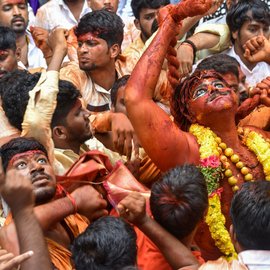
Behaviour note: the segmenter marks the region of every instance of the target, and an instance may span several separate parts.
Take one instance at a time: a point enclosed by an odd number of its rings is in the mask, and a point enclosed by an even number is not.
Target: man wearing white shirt
[[[17,48],[20,48],[21,52],[21,57],[20,59],[22,63],[21,66],[25,68],[33,68],[42,67],[46,68],[46,62],[41,51],[35,45],[32,39],[31,34],[27,32],[28,19],[28,15],[27,0],[13,0],[15,1],[7,0],[0,0],[0,25],[9,27],[13,29],[16,35],[16,40]]]
[[[62,27],[66,29],[70,29],[76,25],[77,25],[81,17],[92,10],[89,8],[86,0],[51,0],[37,10],[35,25],[43,28],[47,30],[51,30],[56,27]]]
[[[245,51],[243,46],[247,41],[256,36],[263,36],[269,40],[270,34],[270,10],[267,4],[260,0],[252,0],[246,1],[240,0],[239,2],[231,7],[228,12],[226,20],[230,30],[231,36],[231,40],[233,44],[232,48],[226,51],[225,53],[235,58],[240,64],[241,68],[243,72],[246,76],[246,81],[248,85],[253,87],[263,79],[270,75],[270,65],[264,62],[252,63],[247,60],[244,56]]]

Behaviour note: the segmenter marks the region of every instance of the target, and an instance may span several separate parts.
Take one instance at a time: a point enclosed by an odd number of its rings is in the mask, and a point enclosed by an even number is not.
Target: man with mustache
[[[31,68],[42,67],[46,68],[46,62],[43,56],[43,54],[35,45],[31,35],[27,30],[28,20],[28,13],[27,4],[26,0],[0,0],[0,25],[9,27],[13,29],[16,34],[16,40],[17,46],[21,51],[21,59],[20,66],[24,68]]]
[[[1,147],[1,152],[3,167],[4,171],[8,173],[10,170],[14,170],[25,176],[32,184],[35,197],[35,206],[34,211],[42,229],[47,243],[53,266],[57,269],[64,270],[71,269],[72,265],[70,261],[71,254],[69,247],[75,237],[84,231],[87,227],[90,221],[107,214],[107,210],[105,210],[107,203],[94,188],[89,185],[83,186],[76,189],[70,194],[65,191],[58,185],[56,185],[56,180],[53,169],[48,159],[48,155],[43,145],[34,140],[20,137],[12,140]],[[6,224],[0,231],[0,243],[2,247],[16,255],[19,255],[19,246],[16,237],[16,230],[10,213],[6,220]],[[55,194],[57,193],[62,198],[56,199]]]
[[[208,2],[194,1],[183,1],[173,9],[165,7],[160,10],[162,17],[159,22],[161,26],[155,38],[134,69],[126,87],[125,102],[129,118],[142,145],[149,156],[161,170],[165,171],[173,167],[187,163],[199,165],[206,178],[209,198],[209,210],[204,225],[199,229],[195,239],[202,250],[204,259],[216,259],[221,250],[230,259],[236,255],[231,242],[228,230],[230,225],[229,212],[230,203],[234,192],[238,190],[244,181],[263,179],[270,180],[269,163],[270,159],[269,150],[269,133],[254,127],[245,127],[238,130],[235,123],[235,117],[238,107],[238,98],[221,75],[213,71],[198,71],[180,83],[176,70],[178,66],[176,55],[172,47],[175,37],[178,32],[180,14],[174,12],[185,9],[185,16],[190,16],[194,10],[205,7]],[[172,97],[171,110],[174,117],[174,122],[153,102],[152,97],[165,56],[169,52],[168,58],[170,67],[170,72],[169,76],[171,83],[175,87]],[[260,95],[259,100],[267,104],[267,97]],[[189,10],[189,4],[193,9]]]

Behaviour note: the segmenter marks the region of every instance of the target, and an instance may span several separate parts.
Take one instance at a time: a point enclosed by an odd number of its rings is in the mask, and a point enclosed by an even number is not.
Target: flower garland
[[[221,139],[209,128],[204,127],[194,123],[190,128],[190,132],[197,138],[197,141],[200,146],[199,153],[200,151],[200,168],[206,180],[209,198],[209,206],[205,221],[208,224],[211,235],[215,242],[215,244],[224,255],[227,260],[231,260],[238,257],[236,253],[228,232],[225,226],[225,218],[221,210],[220,198],[222,190],[219,182],[222,177],[222,165],[220,158],[222,151],[222,149],[218,146],[221,145]],[[250,150],[254,152],[258,160],[262,164],[266,179],[270,181],[270,143],[264,139],[262,135],[248,129],[244,129],[240,128],[239,133],[243,135],[243,141]]]
[[[209,198],[209,205],[207,214],[205,220],[209,228],[212,237],[215,242],[215,244],[219,249],[225,256],[227,260],[231,260],[237,257],[234,247],[231,241],[229,233],[225,226],[225,218],[221,211],[220,194],[219,185],[219,181],[222,176],[221,171],[222,171],[221,164],[220,159],[219,161],[220,152],[218,148],[218,138],[216,134],[208,128],[206,128],[197,124],[193,124],[190,128],[190,132],[197,138],[197,141],[200,146],[199,153],[200,151],[200,168],[206,180]]]

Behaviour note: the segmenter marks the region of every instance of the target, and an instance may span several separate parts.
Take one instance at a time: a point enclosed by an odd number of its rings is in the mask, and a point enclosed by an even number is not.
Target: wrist
[[[142,230],[147,227],[148,227],[148,224],[151,224],[152,219],[149,215],[145,214],[143,218],[142,217],[138,223],[137,221],[135,225]]]
[[[189,40],[186,40],[182,42],[181,45],[187,46],[192,49],[193,55],[193,65],[195,62],[196,54],[197,50],[197,46],[195,45],[193,41]]]
[[[14,207],[11,207],[11,212],[14,219],[22,217],[30,216],[30,215],[34,214],[34,205],[30,204],[32,205],[22,206],[22,205]]]

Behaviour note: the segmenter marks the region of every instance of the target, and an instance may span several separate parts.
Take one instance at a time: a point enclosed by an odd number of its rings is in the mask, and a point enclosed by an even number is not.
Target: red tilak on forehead
[[[5,2],[8,4],[14,4],[12,5],[19,4],[26,4],[26,1],[24,0],[9,0]]]
[[[94,32],[90,32],[83,34],[79,36],[78,36],[77,40],[81,42],[84,42],[89,40],[93,40],[97,38],[98,38],[98,37],[100,33],[101,32],[96,31]]]
[[[14,162],[20,158],[28,157],[31,158],[35,155],[38,154],[45,155],[46,157],[46,155],[43,151],[39,150],[31,150],[21,153],[19,153],[13,156],[9,162],[8,164],[8,168],[10,168],[13,164]]]

